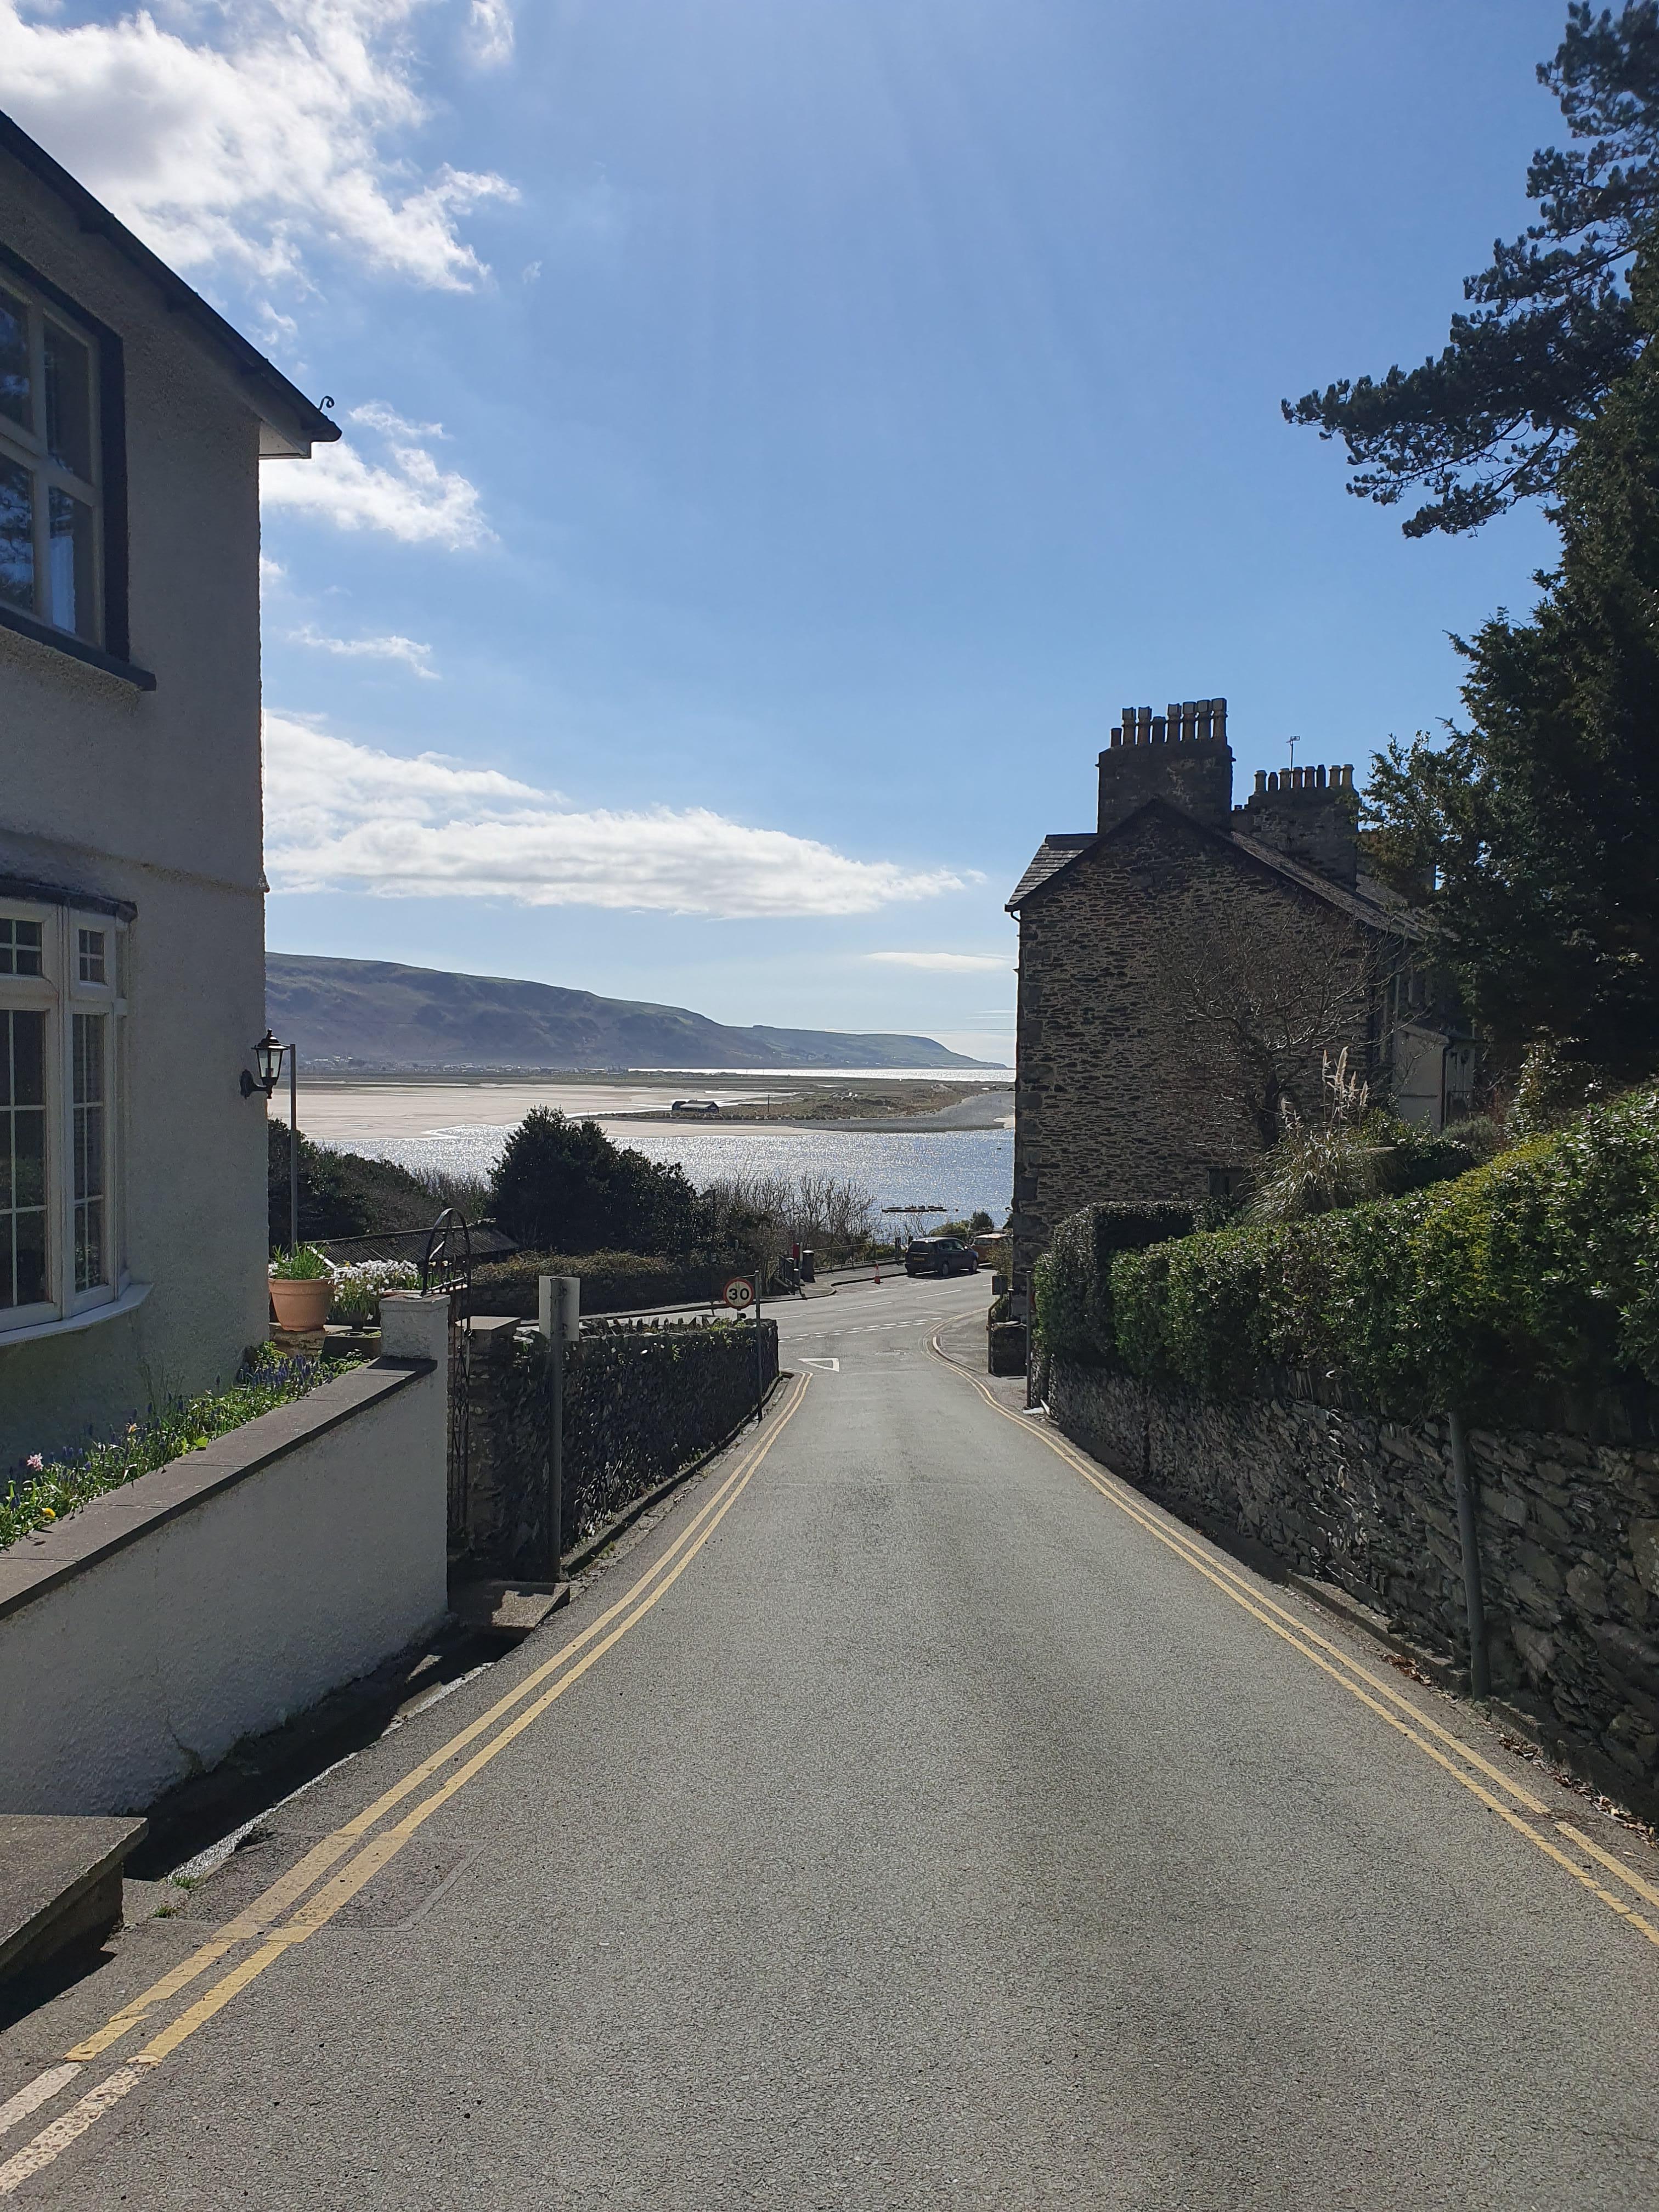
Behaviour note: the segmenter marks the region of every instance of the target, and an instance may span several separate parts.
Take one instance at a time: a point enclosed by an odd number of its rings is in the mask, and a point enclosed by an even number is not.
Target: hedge
[[[1116,1254],[1140,1249],[1192,1232],[1194,1207],[1179,1201],[1148,1200],[1094,1204],[1067,1218],[1058,1227],[1049,1249],[1038,1264],[1035,1283],[1038,1339],[1042,1350],[1074,1364],[1090,1365],[1115,1363],[1116,1354],[1110,1291],[1110,1267]]]
[[[1119,1253],[1083,1281],[1085,1231],[1067,1222],[1038,1268],[1037,1324],[1045,1350],[1074,1359],[1079,1310],[1109,1317],[1109,1342],[1097,1326],[1087,1340],[1094,1358],[1116,1361],[1146,1379],[1180,1382],[1212,1398],[1248,1393],[1263,1366],[1338,1372],[1348,1388],[1382,1413],[1408,1419],[1453,1407],[1498,1416],[1538,1389],[1592,1394],[1638,1378],[1659,1383],[1659,1086],[1647,1086],[1436,1188],[1280,1227],[1242,1226]]]
[[[526,1251],[475,1267],[471,1279],[471,1310],[476,1314],[511,1315],[533,1319],[538,1311],[538,1279],[543,1273],[580,1277],[582,1312],[602,1313],[706,1301],[717,1274],[722,1281],[732,1270],[648,1255],[607,1251],[568,1255]]]

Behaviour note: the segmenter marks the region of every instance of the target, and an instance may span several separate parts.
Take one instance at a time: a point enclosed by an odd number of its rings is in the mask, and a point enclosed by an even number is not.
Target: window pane
[[[32,1304],[46,1297],[45,1073],[45,1013],[0,1010],[0,1308]]]
[[[27,429],[32,428],[27,312],[21,300],[0,289],[0,414]]]
[[[106,1173],[105,1098],[105,1046],[107,1017],[77,1015],[73,1018],[73,1100],[75,1261],[76,1291],[98,1286],[106,1280],[104,1228]]]
[[[32,472],[0,455],[0,600],[24,611],[33,612],[35,605],[33,489]]]
[[[46,430],[48,450],[55,461],[90,483],[93,475],[91,386],[91,359],[88,347],[48,319],[45,331]]]
[[[0,917],[0,975],[40,975],[42,972],[42,935],[41,924]]]
[[[78,931],[78,980],[83,983],[103,984],[106,981],[105,944],[105,933],[82,928]]]
[[[50,490],[51,621],[90,642],[97,640],[95,592],[93,511],[87,504],[54,486]]]

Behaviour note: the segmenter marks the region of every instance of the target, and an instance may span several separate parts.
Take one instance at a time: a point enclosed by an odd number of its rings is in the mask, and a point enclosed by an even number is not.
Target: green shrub
[[[524,1246],[535,1246],[556,1237],[574,1252],[597,1253],[622,1247],[680,1255],[696,1242],[700,1210],[697,1195],[678,1164],[654,1162],[633,1148],[619,1149],[594,1120],[570,1120],[556,1109],[538,1106],[509,1133],[490,1183],[491,1210],[501,1226]]]
[[[1283,1225],[1246,1225],[1116,1255],[1103,1302],[1114,1317],[1113,1352],[1134,1372],[1218,1396],[1245,1391],[1261,1364],[1336,1370],[1377,1408],[1405,1418],[1450,1407],[1500,1414],[1539,1385],[1593,1391],[1637,1376],[1659,1383],[1659,1088],[1650,1087],[1586,1112],[1571,1127],[1425,1190]]]
[[[434,1171],[419,1176],[392,1163],[318,1145],[300,1133],[300,1237],[305,1242],[429,1228],[444,1206],[455,1205],[475,1224],[488,1211],[488,1191],[480,1181]],[[285,1120],[268,1119],[268,1224],[271,1250],[287,1248],[289,1231],[289,1133]]]
[[[1148,1200],[1099,1203],[1085,1208],[1060,1224],[1048,1249],[1037,1262],[1033,1284],[1038,1346],[1047,1353],[1081,1364],[1109,1364],[1116,1358],[1109,1279],[1112,1256],[1191,1232],[1194,1208],[1180,1201]]]
[[[271,1263],[270,1272],[273,1278],[281,1280],[314,1280],[330,1277],[331,1270],[326,1257],[313,1245],[302,1244],[297,1249],[283,1252]]]
[[[576,1255],[526,1251],[476,1267],[471,1278],[471,1309],[474,1313],[536,1316],[540,1275],[574,1275],[581,1278],[581,1304],[584,1313],[617,1311],[704,1301],[732,1269],[623,1252],[599,1251]]]

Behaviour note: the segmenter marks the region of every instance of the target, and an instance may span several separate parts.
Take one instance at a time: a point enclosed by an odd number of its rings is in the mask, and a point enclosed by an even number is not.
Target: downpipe
[[[1452,1410],[1448,1420],[1459,1530],[1469,1651],[1470,1687],[1474,1698],[1488,1699],[1491,1687],[1484,1613],[1482,1577],[1475,1500],[1469,1469],[1467,1433],[1462,1414]]]

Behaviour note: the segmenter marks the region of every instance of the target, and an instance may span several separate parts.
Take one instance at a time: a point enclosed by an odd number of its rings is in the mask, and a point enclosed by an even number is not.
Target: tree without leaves
[[[1200,910],[1172,919],[1162,979],[1170,1012],[1189,1044],[1190,1081],[1212,1085],[1218,1097],[1241,1114],[1261,1150],[1270,1149],[1282,1134],[1286,1105],[1307,1119],[1320,1113],[1325,1064],[1347,1047],[1363,1060],[1388,984],[1405,963],[1405,944],[1307,910],[1299,901],[1285,900],[1267,907],[1240,904],[1223,928]]]
[[[1286,420],[1343,440],[1354,476],[1347,489],[1388,506],[1420,490],[1430,495],[1403,526],[1407,537],[1470,530],[1524,498],[1552,491],[1563,463],[1644,343],[1626,279],[1659,213],[1659,0],[1632,0],[1618,14],[1575,0],[1556,56],[1537,71],[1582,149],[1540,150],[1528,167],[1528,196],[1539,203],[1541,219],[1511,242],[1496,241],[1491,266],[1463,285],[1473,312],[1455,316],[1446,349],[1415,370],[1340,381],[1282,407]]]

